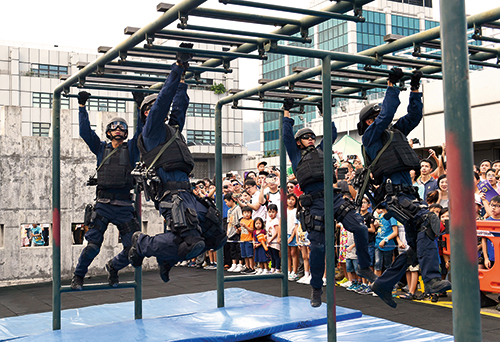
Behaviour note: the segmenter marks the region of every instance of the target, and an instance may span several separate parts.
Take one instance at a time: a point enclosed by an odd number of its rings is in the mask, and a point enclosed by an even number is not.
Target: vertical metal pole
[[[441,0],[441,28],[442,46],[444,107],[450,200],[451,242],[451,260],[453,267],[452,277],[453,285],[453,326],[455,341],[478,341],[482,340],[476,242],[476,225],[474,209],[474,189],[472,169],[473,165],[473,154],[470,109],[469,74],[465,8],[464,0]]]
[[[61,93],[54,90],[53,96],[52,111],[52,162],[52,206],[53,210],[52,227],[52,249],[53,273],[52,277],[53,283],[52,304],[53,318],[53,330],[61,330],[61,253],[60,224],[60,115]]]
[[[217,103],[215,107],[215,158],[216,174],[215,178],[216,186],[216,204],[218,209],[222,212],[223,208],[222,173],[222,140],[221,133],[222,111],[222,104]],[[224,307],[224,286],[223,259],[224,261],[223,247],[217,251],[217,270],[216,274],[217,282],[217,307]]]
[[[135,282],[134,293],[134,319],[142,319],[142,267],[134,268],[134,278]],[[140,229],[142,230],[142,200],[141,193],[137,184],[134,190],[135,194],[135,201],[134,205],[138,220]],[[137,133],[138,126],[138,115],[139,109],[136,102],[134,102],[134,126]]]
[[[336,341],[336,315],[335,270],[334,237],[333,193],[333,177],[332,154],[332,126],[331,103],[331,58],[328,56],[323,58],[322,63],[322,79],[323,85],[322,96],[323,118],[323,140],[324,162],[324,187],[325,227],[326,267],[327,285],[326,289],[327,293],[327,334],[329,342]]]
[[[286,164],[286,151],[283,139],[283,135],[282,130],[284,113],[282,110],[279,114],[279,135],[280,171],[280,185],[281,219],[281,259],[283,276],[282,279],[281,296],[284,297],[288,296],[289,289],[288,284],[288,265],[287,220],[287,189],[286,185],[287,181]]]

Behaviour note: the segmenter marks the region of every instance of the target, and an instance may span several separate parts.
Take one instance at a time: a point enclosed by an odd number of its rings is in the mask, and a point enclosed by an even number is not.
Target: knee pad
[[[423,221],[423,222],[419,231],[424,230],[425,230],[427,236],[432,240],[433,240],[438,236],[440,235],[440,221],[436,214],[431,212],[430,212],[422,217]]]
[[[83,256],[84,254],[86,258],[93,259],[99,254],[100,250],[100,245],[96,244],[92,242],[89,242],[82,252]]]
[[[334,215],[336,220],[342,222],[347,214],[352,210],[354,210],[357,208],[356,207],[352,201],[348,199],[345,199],[345,201],[339,208],[335,213],[335,215]]]

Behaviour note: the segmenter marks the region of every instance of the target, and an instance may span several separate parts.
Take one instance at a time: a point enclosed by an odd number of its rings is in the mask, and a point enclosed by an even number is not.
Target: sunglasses
[[[129,130],[128,129],[128,125],[126,123],[119,121],[115,121],[110,123],[110,130],[114,130],[119,129],[123,131]]]
[[[300,139],[305,140],[311,139],[315,140],[316,136],[312,134],[305,134],[301,136]]]
[[[233,183],[233,185],[232,183],[233,187],[240,185],[239,183]]]

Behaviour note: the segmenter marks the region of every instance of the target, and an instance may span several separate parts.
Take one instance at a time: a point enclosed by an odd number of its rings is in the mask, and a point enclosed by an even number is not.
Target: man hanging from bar
[[[301,128],[294,136],[293,131],[294,121],[290,116],[290,110],[294,105],[294,99],[286,98],[284,103],[283,138],[287,152],[291,162],[294,173],[304,194],[299,198],[302,209],[299,218],[303,229],[307,229],[310,242],[310,267],[312,292],[311,297],[311,307],[317,307],[321,306],[321,299],[325,266],[325,224],[324,219],[325,215],[324,190],[323,140],[316,148],[315,144],[316,134],[309,128]],[[346,229],[354,233],[358,263],[357,274],[371,282],[375,281],[376,277],[370,267],[370,257],[368,251],[368,228],[363,224],[363,219],[356,211],[352,201],[344,199],[340,191],[335,191],[333,198],[333,207],[335,219],[341,222]],[[332,143],[337,139],[337,129],[332,121]],[[334,229],[332,221],[329,228]],[[333,182],[336,183],[335,174]]]
[[[182,78],[188,66],[188,60],[193,56],[189,54],[178,54],[178,61],[172,65],[171,71],[159,94],[146,97],[141,106],[141,118],[144,122],[144,127],[138,142],[143,166],[143,174],[148,179],[145,186],[145,191],[152,199],[165,220],[165,232],[154,236],[136,232],[132,239],[133,246],[130,251],[129,258],[135,268],[142,265],[144,257],[156,257],[159,265],[160,275],[163,281],[168,282],[170,268],[178,261],[191,259],[208,250],[218,250],[226,243],[227,237],[222,227],[222,215],[209,197],[201,198],[194,195],[189,180],[189,175],[194,166],[194,160],[181,133],[185,123],[189,99],[187,92],[187,85]]]
[[[400,68],[393,68],[387,82],[388,86],[384,100],[382,104],[371,104],[363,108],[360,113],[358,127],[358,132],[362,137],[366,165],[370,165],[371,172],[375,183],[378,187],[373,198],[374,206],[385,207],[388,211],[386,218],[394,217],[405,226],[406,238],[410,248],[398,256],[391,265],[371,286],[372,290],[388,305],[395,308],[398,304],[393,300],[392,293],[393,287],[406,272],[408,265],[415,265],[419,262],[426,293],[440,293],[451,289],[451,283],[446,280],[441,280],[437,247],[435,240],[440,228],[438,216],[429,212],[426,204],[419,198],[418,193],[413,186],[409,171],[419,169],[419,158],[408,144],[407,135],[422,121],[422,94],[419,90],[422,71],[414,71],[411,80],[411,91],[407,114],[398,119],[395,124],[391,126],[395,114],[400,103],[399,96],[400,90],[393,86],[405,75]]]
[[[90,264],[99,253],[108,224],[112,223],[117,226],[124,249],[112,259],[108,261],[105,267],[108,273],[109,286],[116,287],[119,282],[118,271],[129,265],[128,254],[131,244],[131,239],[134,232],[140,230],[133,204],[131,191],[133,187],[133,179],[130,173],[139,157],[139,151],[137,147],[137,139],[143,125],[138,119],[138,128],[135,135],[127,143],[128,127],[126,120],[120,117],[113,117],[106,127],[106,136],[111,142],[101,141],[97,135],[91,128],[89,118],[85,106],[86,102],[91,95],[90,93],[83,91],[78,94],[80,135],[92,151],[97,157],[97,179],[90,177],[88,185],[97,185],[96,194],[96,201],[92,211],[86,210],[89,222],[88,223],[89,229],[84,237],[88,241],[79,258],[70,286],[74,290],[82,290],[85,275]],[[140,103],[140,94],[134,94],[136,101]]]

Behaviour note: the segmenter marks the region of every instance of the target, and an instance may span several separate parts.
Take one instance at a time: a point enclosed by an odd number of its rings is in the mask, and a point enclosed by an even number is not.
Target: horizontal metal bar
[[[492,37],[487,37],[480,35],[475,34],[471,37],[475,40],[482,41],[494,42],[495,43],[500,43],[500,39]]]
[[[248,98],[243,98],[243,100],[256,101],[262,102],[279,103],[284,103],[282,99],[263,98],[257,97],[246,97]],[[295,101],[294,103],[298,105],[311,105],[315,106],[318,105],[319,102],[304,101]],[[285,98],[286,98],[286,96],[282,97]]]
[[[117,97],[103,96],[93,96],[95,95],[91,96],[91,99],[104,99],[108,100],[127,101],[134,101],[134,99],[132,98]],[[78,95],[76,94],[64,94],[63,92],[62,96],[68,98],[78,98]]]
[[[358,53],[358,55],[370,56],[383,55],[396,52],[411,47],[415,44],[419,44],[423,42],[439,38],[440,32],[440,27],[436,27],[425,31],[417,33],[413,35],[399,39],[390,43],[371,48]],[[288,84],[318,76],[322,70],[321,66],[317,66],[298,74],[291,75],[239,93],[225,97],[219,100],[216,106],[222,106],[236,100],[267,91],[270,91],[275,88],[288,85]],[[468,27],[472,27],[475,23],[480,24],[494,20],[500,19],[500,9],[494,9],[489,11],[468,17],[467,22]],[[337,62],[331,63],[331,70],[338,70],[351,65],[347,62]],[[484,53],[479,53],[470,57],[475,60],[484,60],[492,58],[492,54]],[[360,88],[344,88],[335,92],[338,94],[350,94],[359,92]],[[424,67],[421,71],[425,74],[431,74],[442,71],[440,67]],[[347,10],[349,3],[346,1],[342,1],[331,7],[343,6]],[[284,28],[278,31],[281,33],[288,33],[292,32],[297,28]],[[321,95],[305,99],[309,101],[320,101]],[[217,65],[216,61],[211,60],[203,63],[207,65]],[[244,45],[237,50],[249,50],[256,47],[248,47]],[[307,22],[316,25],[315,18],[308,18]],[[386,83],[384,79],[374,81],[378,83]]]
[[[469,64],[481,66],[496,68],[500,68],[500,66],[499,64],[495,64],[479,61],[477,61],[469,59]],[[437,55],[427,54],[418,53],[414,52],[413,55],[416,57],[428,58],[429,59],[441,60],[441,56]]]
[[[121,51],[125,51],[144,41],[147,35],[150,35],[157,31],[162,29],[178,19],[178,12],[186,12],[203,4],[207,0],[191,0],[189,1],[183,1],[175,5],[170,12],[164,14],[154,21],[139,30],[130,37],[106,53],[87,65],[84,69],[73,75],[64,82],[60,84],[54,89],[54,93],[62,93],[64,89],[77,82],[79,78],[83,78],[114,59],[118,57]]]
[[[302,91],[296,90],[292,91],[281,89],[271,89],[267,91],[266,90],[266,95],[268,91],[270,92],[274,92],[292,94],[303,95],[316,96],[319,94],[323,94],[321,93]],[[333,91],[332,96],[332,97],[337,98],[343,98],[358,99],[363,100],[367,97],[350,95],[341,94],[334,92]]]
[[[333,77],[348,78],[363,79],[372,81],[377,79],[381,77],[385,77],[385,74],[380,74],[372,72],[368,72],[363,70],[344,68],[346,69],[332,70],[331,75]],[[303,67],[293,67],[291,72],[301,72],[308,69]],[[297,87],[298,83],[295,83]],[[322,85],[319,87],[322,88]]]
[[[242,58],[253,59],[266,60],[269,58],[264,55],[248,54],[231,52],[223,51],[219,51],[211,50],[213,51],[198,49],[193,49],[177,47],[156,45],[149,45],[145,44],[143,49],[154,51],[170,51],[191,53],[195,55],[211,57],[229,57]]]
[[[376,73],[386,76],[392,72],[389,69],[375,68],[368,66],[364,68],[368,71],[366,72],[370,72],[374,71],[374,73]],[[423,73],[422,78],[433,79],[441,80],[443,76],[437,75],[424,74]],[[414,74],[413,73],[405,72],[403,72],[404,75],[410,77]]]
[[[166,77],[161,77],[141,76],[117,74],[116,74],[110,73],[112,74],[92,74],[88,76],[90,77],[94,77],[99,79],[103,78],[104,79],[114,79],[129,80],[149,82],[153,82],[155,83],[160,82],[164,82],[166,81]],[[196,84],[201,85],[205,84],[205,83],[201,81],[191,80],[185,80],[185,83],[192,84]]]
[[[386,64],[383,62],[388,61],[393,61],[397,63],[398,62],[406,63],[410,63],[423,66],[441,66],[441,63],[439,63],[428,61],[417,59],[406,58],[402,57],[386,56],[384,54],[383,59],[384,61],[381,63]]]
[[[339,52],[335,52],[324,50],[296,47],[279,45],[275,42],[269,42],[263,46],[266,52],[270,52],[289,55],[318,58],[323,58],[327,56],[330,56],[332,60],[345,61],[354,63],[380,65],[382,61],[373,57],[363,56],[352,54]]]
[[[207,8],[197,7],[198,8],[188,11],[189,16],[205,17],[205,18],[225,20],[243,22],[266,25],[279,26],[283,26],[288,24],[301,26],[299,20],[278,17],[257,15],[230,11],[226,11]],[[173,5],[164,3],[160,3],[157,7],[157,11],[164,12],[169,10]]]
[[[234,39],[222,39],[222,36],[202,37],[201,33],[199,36],[192,35],[188,35],[182,34],[182,31],[178,30],[160,30],[155,33],[154,37],[167,40],[186,41],[197,43],[209,44],[231,46],[239,46],[246,43],[251,43],[253,42],[248,42],[243,39],[236,40]],[[132,34],[139,28],[130,27],[125,28],[125,34]]]
[[[499,53],[493,48],[484,47],[479,45],[474,45],[468,44],[470,45],[467,45],[469,52],[470,53],[472,54],[478,52]],[[431,48],[440,50],[441,48],[441,41],[439,40],[432,40],[430,41],[424,42],[419,45],[422,47]]]
[[[275,274],[255,275],[251,275],[231,276],[225,276],[224,278],[224,282],[228,282],[249,281],[255,280],[270,279],[282,279],[285,275],[281,273],[273,273]]]
[[[227,4],[239,5],[248,7],[268,9],[273,10],[314,16],[335,19],[358,22],[365,22],[365,17],[360,17],[329,12],[314,10],[299,8],[284,6],[275,5],[271,3],[261,3],[249,1],[231,0],[219,0],[220,3]]]
[[[485,23],[480,26],[485,27],[496,29],[500,29],[500,21],[495,21],[491,22]]]
[[[236,106],[232,105],[231,107],[232,109],[245,110],[259,111],[276,112],[282,112],[285,110],[281,109],[270,108],[258,107],[254,107]],[[293,110],[289,112],[292,114],[303,114],[306,112],[302,111],[293,111]]]
[[[387,85],[375,83],[352,82],[348,81],[336,80],[332,79],[331,84],[335,86],[348,87],[353,87],[368,88],[372,89],[373,88],[379,88],[386,89]],[[314,84],[319,85],[317,84],[322,84],[322,81],[321,81],[309,79],[307,80],[303,80],[302,83],[308,84],[306,83]]]
[[[145,68],[158,69],[167,70],[171,70],[171,65],[167,64],[153,63],[144,62],[128,61],[120,61],[118,62],[111,62],[106,65],[109,66],[117,66],[130,67]],[[210,72],[227,73],[231,73],[234,71],[231,69],[227,69],[217,68],[198,66],[190,66],[188,70],[195,72]]]
[[[170,36],[174,35],[185,38],[188,37],[199,38],[207,40],[207,41],[212,39],[216,41],[220,41],[233,42],[237,44],[250,43],[257,43],[257,40],[253,38],[228,36],[226,35],[223,36],[215,34],[207,33],[203,33],[181,30],[162,30],[158,32],[157,31],[157,35],[161,37],[161,35],[170,35]]]
[[[169,54],[165,53],[157,53],[147,50],[140,48],[132,48],[125,52],[126,56],[138,57],[158,59],[176,60],[176,53]],[[194,56],[192,59],[193,62],[205,62],[210,58],[204,57]],[[105,53],[111,49],[111,47],[101,46],[98,49],[98,53]]]
[[[138,285],[134,282],[120,282],[116,287],[112,287],[107,283],[91,284],[87,284],[83,286],[81,291],[85,291],[106,290],[119,289],[130,288],[134,288]],[[61,286],[60,291],[63,292],[71,292],[75,293],[76,291],[72,289],[70,285],[65,285],[67,286]]]
[[[226,34],[230,34],[248,36],[276,40],[280,40],[297,42],[306,43],[311,43],[312,39],[308,37],[306,38],[291,36],[275,34],[244,31],[229,29],[212,27],[204,26],[191,25],[187,24],[178,24],[178,28],[191,30],[198,31],[207,31],[221,33]]]
[[[94,89],[98,90],[117,91],[133,92],[150,93],[157,93],[160,91],[161,87],[157,88],[158,89],[152,88],[147,88],[125,87],[119,87],[100,85],[86,85],[88,84],[81,85],[77,84],[79,85],[72,85],[72,87],[75,87],[81,89]]]

